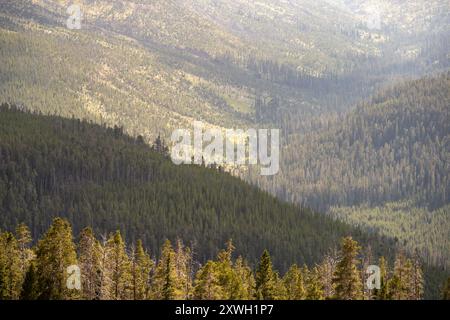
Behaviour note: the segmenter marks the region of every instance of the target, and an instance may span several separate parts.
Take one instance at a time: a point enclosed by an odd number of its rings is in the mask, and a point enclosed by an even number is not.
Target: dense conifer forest
[[[450,31],[448,27],[450,3],[444,0],[105,0],[1,0],[0,13],[0,299],[424,299],[450,296],[450,165]],[[169,138],[176,129],[192,127],[193,121],[202,121],[209,129],[280,129],[280,171],[274,176],[261,176],[259,166],[235,165],[174,165],[169,158]],[[365,270],[371,262],[383,268],[383,290],[365,291]],[[64,266],[72,263],[82,267],[82,291],[66,291]],[[44,271],[56,273],[56,280],[42,275]],[[70,19],[79,20],[79,27],[70,26]]]
[[[11,231],[21,223],[28,226],[34,239],[42,237],[55,217],[68,218],[76,236],[88,225],[100,239],[106,239],[111,231],[119,229],[125,242],[134,243],[141,238],[143,246],[156,255],[161,255],[161,248],[167,239],[175,243],[180,239],[189,246],[196,261],[203,263],[213,258],[228,239],[233,239],[237,255],[243,255],[250,264],[256,263],[260,253],[267,249],[271,252],[275,268],[285,274],[292,264],[313,266],[335,249],[340,239],[349,235],[358,240],[375,260],[383,254],[391,262],[399,248],[395,240],[373,233],[369,234],[325,215],[285,203],[227,173],[194,165],[176,166],[169,160],[164,142],[159,139],[151,147],[142,142],[142,137],[134,138],[124,135],[121,127],[109,128],[79,120],[26,113],[10,105],[3,105],[0,110],[0,214],[0,230]],[[446,273],[431,268],[425,275],[430,286],[425,288],[427,294],[435,296],[437,288],[435,284],[441,282]]]
[[[70,120],[52,116],[39,116],[12,109],[5,105],[0,110],[0,119],[0,229],[9,230],[21,222],[29,226],[34,237],[41,237],[55,216],[65,217],[70,221],[76,234],[86,226],[92,226],[96,233],[103,234],[119,229],[127,240],[133,242],[139,237],[148,249],[156,253],[166,238],[174,241],[178,238],[195,245],[197,258],[203,261],[215,255],[219,247],[229,239],[233,239],[237,248],[250,260],[255,260],[260,252],[267,249],[273,252],[277,267],[284,270],[293,262],[310,264],[318,261],[337,240],[344,236],[351,235],[364,242],[370,240],[361,231],[323,215],[282,202],[226,173],[197,166],[176,166],[163,154],[154,151],[139,138],[132,138],[123,134],[121,128],[108,128],[77,120]]]
[[[293,264],[283,275],[274,268],[269,252],[265,249],[254,269],[243,256],[235,257],[235,248],[231,240],[226,243],[225,249],[219,251],[216,257],[202,264],[196,261],[192,247],[185,246],[180,239],[173,245],[169,240],[165,241],[157,258],[144,248],[140,240],[127,246],[119,231],[98,239],[91,228],[83,229],[74,243],[71,225],[65,219],[55,218],[52,224],[35,246],[30,248],[32,240],[30,230],[23,223],[17,226],[15,233],[5,232],[0,234],[0,300],[11,299],[33,300],[37,299],[54,300],[80,299],[91,300],[278,300],[321,300],[328,299],[351,300],[417,300],[423,297],[424,281],[420,260],[407,258],[400,252],[391,266],[383,256],[377,261],[370,255],[361,255],[361,246],[350,237],[343,238],[339,250],[325,256],[320,263],[310,267]],[[368,287],[367,283],[371,274],[366,272],[368,266],[376,262],[380,269],[380,280],[379,289]],[[442,287],[442,298],[449,298],[448,285]]]

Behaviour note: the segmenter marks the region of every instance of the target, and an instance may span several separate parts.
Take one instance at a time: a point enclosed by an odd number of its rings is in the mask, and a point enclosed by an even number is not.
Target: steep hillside
[[[446,67],[442,52],[448,52],[445,41],[430,40],[428,47],[438,51],[439,60],[426,50],[413,59],[403,59],[401,54],[391,49],[399,46],[397,41],[377,42],[372,34],[385,34],[386,30],[373,30],[356,14],[341,4],[325,1],[261,1],[253,3],[246,1],[121,1],[79,1],[83,16],[81,30],[71,30],[66,27],[68,1],[31,0],[19,1],[6,0],[0,8],[0,101],[21,104],[32,110],[92,120],[98,123],[124,126],[126,132],[136,136],[141,133],[149,142],[159,133],[168,136],[174,128],[187,126],[194,118],[219,127],[270,125],[281,127],[287,134],[308,126],[313,116],[344,110],[382,84],[404,74],[418,74]],[[257,109],[259,99],[265,101],[263,113]],[[411,43],[422,48],[426,45],[413,39]],[[301,119],[301,123],[292,124],[290,119]],[[430,18],[438,15],[431,12]]]
[[[0,228],[10,229],[23,222],[30,226],[34,235],[38,237],[47,229],[53,217],[60,216],[70,219],[76,234],[85,226],[92,226],[99,235],[119,228],[130,242],[140,237],[148,248],[156,252],[166,238],[173,240],[179,237],[187,243],[196,243],[196,253],[201,261],[214,256],[219,248],[231,237],[237,246],[252,262],[266,248],[273,252],[277,266],[283,269],[292,263],[312,263],[317,261],[343,236],[352,234],[366,243],[369,239],[360,232],[325,216],[281,202],[273,197],[227,174],[195,166],[176,166],[169,160],[154,152],[140,140],[124,136],[120,128],[109,129],[76,120],[66,120],[56,117],[45,117],[9,110],[4,105],[0,113]],[[372,239],[376,253],[378,239],[375,235]],[[392,248],[393,243],[385,244]]]
[[[449,218],[448,211],[450,183],[448,166],[450,133],[450,74],[446,73],[437,77],[408,82],[388,89],[374,96],[347,116],[318,125],[312,133],[290,137],[290,143],[283,151],[281,174],[259,183],[262,187],[270,190],[282,198],[326,212],[331,207],[353,207],[332,210],[337,216],[353,223],[375,229],[408,242],[408,246],[413,252],[417,247],[430,260],[448,263],[449,255],[447,239]],[[383,205],[390,202],[401,202],[393,206],[402,208],[393,210]],[[253,177],[254,181],[261,181],[260,177]],[[447,205],[445,209],[431,212]],[[405,214],[411,214],[409,218],[405,220]]]

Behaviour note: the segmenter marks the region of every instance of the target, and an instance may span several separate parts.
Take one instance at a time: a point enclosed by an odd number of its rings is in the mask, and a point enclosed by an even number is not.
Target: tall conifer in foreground
[[[341,300],[354,300],[362,298],[362,284],[359,271],[358,270],[359,261],[357,258],[360,248],[357,242],[350,237],[342,239],[342,243],[339,264],[338,262],[334,276],[335,294],[335,298]]]
[[[18,243],[13,234],[9,232],[0,234],[0,300],[11,300],[19,298],[23,276],[21,269],[20,252]]]
[[[260,261],[256,274],[255,281],[256,279],[256,295],[257,299],[262,300],[274,300],[276,296],[275,291],[275,275],[273,271],[273,267],[272,265],[271,258],[268,251],[266,250],[262,254]]]
[[[66,220],[59,218],[55,218],[49,229],[42,239],[38,243],[36,255],[36,266],[38,277],[39,293],[40,291],[39,299],[52,300],[61,300],[74,298],[77,293],[73,290],[67,289],[67,281],[68,277],[67,270],[69,266],[77,264],[77,258],[70,224]]]
[[[102,249],[100,244],[95,237],[91,228],[86,228],[81,232],[78,247],[79,265],[81,273],[82,285],[82,294],[84,299],[93,300],[101,299],[101,259]]]
[[[290,268],[286,274],[283,279],[286,290],[286,298],[289,300],[301,300],[305,299],[306,295],[305,291],[303,274],[298,266],[294,264]]]
[[[135,300],[143,300],[148,299],[149,295],[150,277],[150,273],[154,266],[154,264],[149,255],[144,249],[141,240],[138,240],[136,247],[133,249],[131,257],[132,259],[131,268],[132,280],[133,294],[132,298]]]
[[[112,234],[107,243],[106,247],[108,254],[108,258],[107,263],[108,267],[111,271],[112,291],[112,299],[117,300],[132,299],[131,284],[131,266],[129,258],[127,254],[125,244],[119,231],[118,231],[113,236]]]
[[[181,299],[181,295],[178,288],[179,284],[177,276],[176,266],[176,262],[175,253],[169,240],[167,240],[164,244],[162,249],[161,256],[159,260],[153,276],[152,283],[152,295],[153,299],[164,300],[170,300]]]

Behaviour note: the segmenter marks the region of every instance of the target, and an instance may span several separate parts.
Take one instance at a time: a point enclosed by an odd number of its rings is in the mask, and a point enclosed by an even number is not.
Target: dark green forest
[[[311,132],[290,135],[283,152],[280,175],[262,179],[251,174],[250,180],[281,198],[331,215],[354,225],[398,239],[412,253],[419,250],[423,258],[431,263],[448,267],[450,255],[449,228],[448,222],[450,197],[449,160],[450,119],[450,72],[387,87],[358,105],[354,110],[340,117],[322,117],[321,121],[313,122]],[[300,121],[293,117],[290,122]]]
[[[333,291],[341,284],[328,280],[315,281],[320,274],[331,274],[329,265],[320,270],[321,264],[341,259],[335,255],[341,239],[350,236],[360,244],[348,246],[359,252],[360,271],[368,259],[379,262],[383,255],[387,266],[386,278],[392,288],[383,293],[382,298],[436,297],[450,270],[450,78],[448,0],[381,1],[384,13],[376,29],[368,23],[375,12],[365,12],[372,0],[318,1],[248,0],[79,0],[83,17],[81,29],[71,29],[66,25],[68,1],[40,0],[6,0],[0,6],[0,298],[20,298],[25,285],[31,298],[71,298],[54,286],[51,279],[33,279],[52,259],[53,237],[62,230],[69,249],[66,262],[85,263],[85,253],[78,251],[86,240],[93,246],[92,256],[112,250],[124,261],[125,278],[115,278],[115,290],[96,297],[84,293],[80,297],[130,299],[130,288],[119,288],[137,274],[130,270],[140,238],[140,257],[154,273],[172,258],[166,239],[171,241],[176,252],[181,242],[191,253],[184,255],[180,249],[173,257],[195,261],[189,280],[192,291],[182,291],[185,298],[229,298],[228,276],[246,275],[248,281],[232,282],[246,298],[258,298],[258,264],[265,249],[272,255],[263,259],[272,298],[291,298],[292,280],[300,298],[336,298]],[[192,120],[201,120],[209,126],[223,128],[280,128],[281,137],[281,170],[276,176],[262,177],[257,167],[175,166],[167,156],[169,146],[164,143],[175,129],[191,126]],[[418,287],[393,276],[420,264],[423,271],[423,295],[407,291]],[[162,292],[150,277],[141,298],[180,297],[180,287]],[[350,271],[352,294],[366,298],[359,288],[362,283]],[[220,251],[231,238],[236,250]],[[208,291],[200,283],[211,285],[211,278],[216,289]],[[95,266],[107,275],[108,266]],[[229,259],[230,252],[238,258],[235,262]],[[166,273],[167,279],[182,282]]]
[[[282,174],[259,184],[268,188],[282,198],[324,211],[333,205],[348,206],[362,204],[379,205],[385,202],[409,199],[419,206],[435,209],[449,203],[450,180],[448,174],[448,140],[450,136],[450,72],[435,76],[407,82],[382,90],[341,118],[323,117],[322,123],[316,123],[312,132],[289,135],[289,143],[283,151]],[[291,122],[299,121],[292,117]]]
[[[92,226],[96,233],[103,234],[119,229],[127,240],[133,242],[139,237],[152,252],[157,252],[165,239],[175,240],[179,238],[196,247],[197,259],[203,261],[215,255],[219,247],[229,239],[233,239],[237,247],[249,260],[254,261],[265,248],[273,252],[277,267],[284,271],[291,263],[310,264],[316,262],[343,236],[351,235],[365,243],[370,240],[363,232],[312,211],[279,201],[274,197],[226,173],[197,166],[176,166],[164,155],[154,151],[139,138],[134,138],[124,135],[121,128],[108,128],[82,121],[65,119],[54,116],[39,116],[11,109],[4,104],[0,114],[0,199],[1,203],[0,228],[7,231],[20,223],[28,224],[34,237],[38,237],[44,233],[55,216],[68,218],[77,234],[86,226]],[[385,249],[395,244],[386,240]],[[380,252],[381,246],[373,248]]]

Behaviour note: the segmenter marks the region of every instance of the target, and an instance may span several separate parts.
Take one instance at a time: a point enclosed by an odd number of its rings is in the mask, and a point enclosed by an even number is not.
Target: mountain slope
[[[167,159],[153,152],[142,141],[125,136],[119,128],[109,129],[74,120],[65,120],[61,118],[32,115],[9,109],[3,106],[0,113],[0,228],[9,229],[22,222],[30,225],[34,235],[39,236],[46,230],[54,216],[67,217],[71,222],[77,235],[84,226],[92,226],[99,235],[119,228],[130,242],[139,238],[155,253],[166,238],[173,240],[179,237],[187,243],[194,242],[200,262],[212,257],[228,238],[232,238],[237,246],[251,261],[255,261],[264,248],[270,249],[278,266],[282,270],[293,262],[310,264],[317,261],[343,236],[351,234],[365,243],[369,240],[364,234],[353,228],[322,215],[281,202],[273,197],[227,174],[195,166],[175,166]],[[380,249],[377,236],[372,236],[371,241],[376,254]],[[393,243],[385,242],[386,247],[392,247]]]
[[[83,17],[81,30],[68,30],[66,26],[68,1],[33,0],[18,1],[6,0],[0,8],[0,101],[25,105],[28,109],[92,120],[98,123],[124,126],[126,132],[136,136],[141,133],[149,142],[160,133],[168,137],[174,128],[186,127],[195,119],[220,127],[267,125],[275,125],[292,134],[299,127],[291,124],[289,119],[302,119],[301,129],[305,128],[314,116],[344,110],[381,84],[404,74],[420,74],[447,67],[443,52],[448,53],[445,41],[429,39],[428,47],[439,50],[432,54],[424,50],[414,59],[403,59],[401,53],[391,51],[399,44],[394,40],[387,48],[366,35],[384,33],[388,31],[372,30],[352,11],[330,1],[261,1],[254,3],[246,1],[136,1],[80,1]],[[268,104],[262,116],[257,113],[257,99],[280,102]],[[440,39],[445,39],[446,31],[439,31]],[[443,24],[437,20],[436,30]]]
[[[308,206],[324,212],[332,208],[333,215],[352,223],[402,240],[411,251],[420,250],[425,259],[445,265],[449,264],[448,237],[449,216],[448,211],[450,183],[448,166],[450,133],[450,72],[438,76],[404,83],[381,92],[344,117],[332,120],[319,125],[309,134],[290,137],[290,143],[283,151],[281,174],[263,181],[258,177],[251,178],[263,188],[270,190],[281,198]]]

